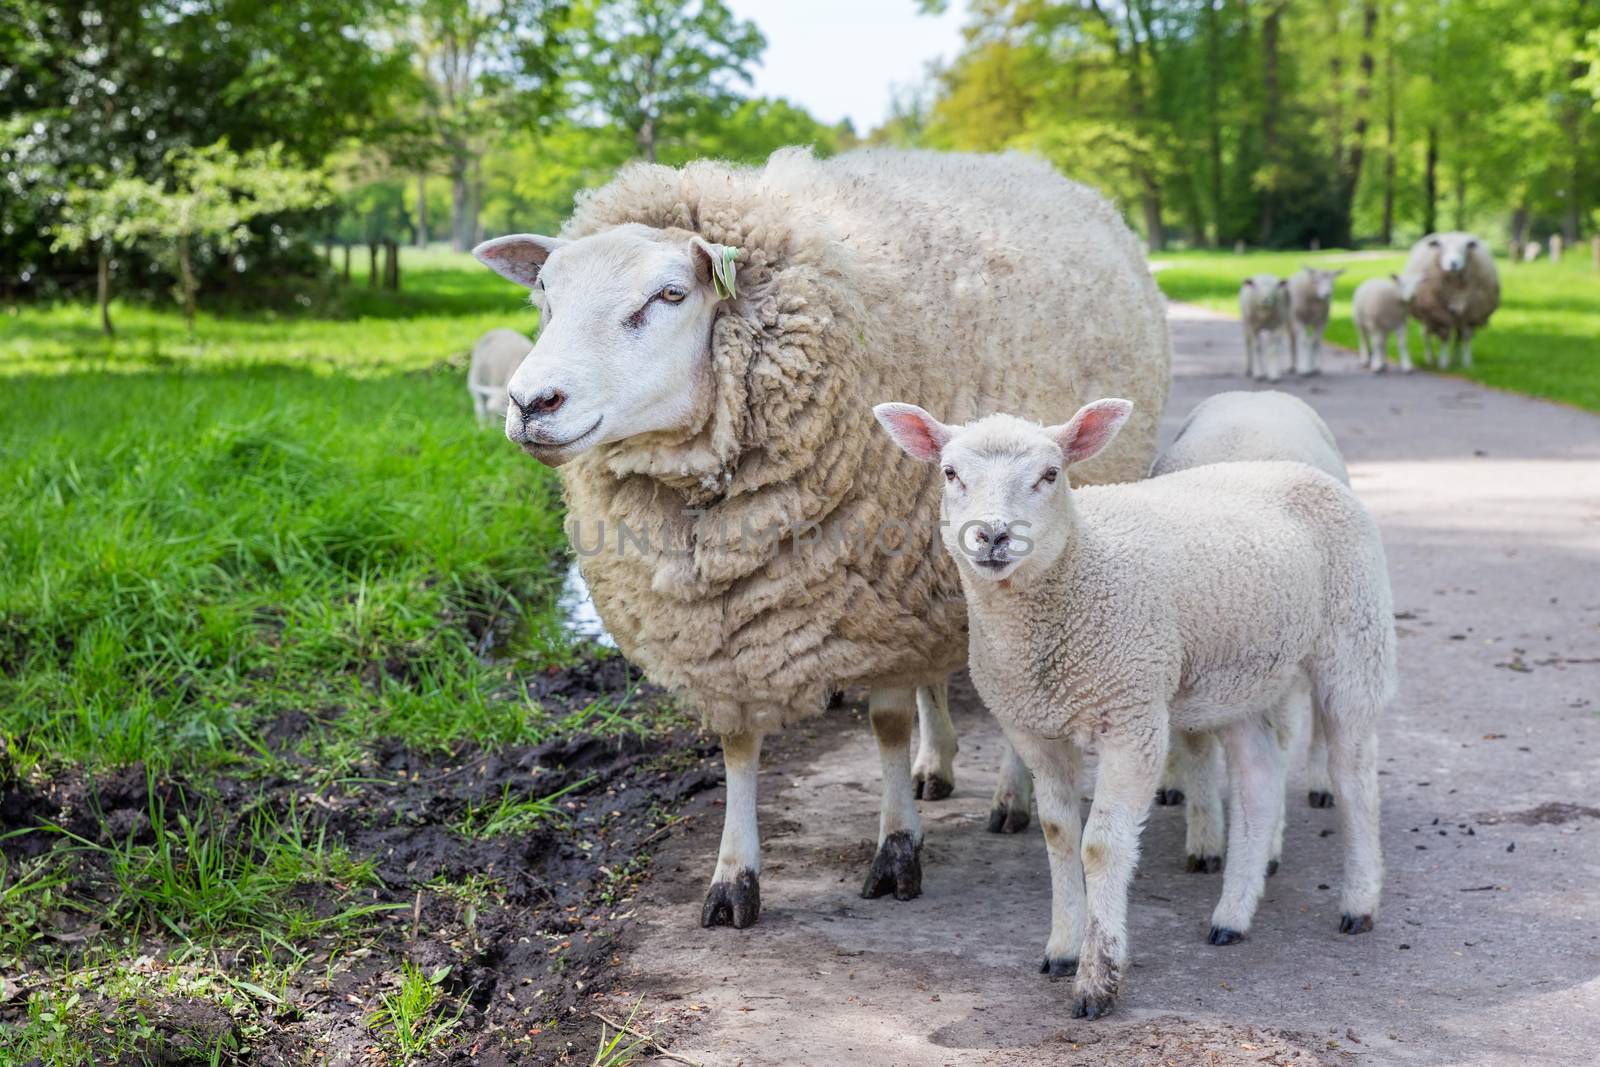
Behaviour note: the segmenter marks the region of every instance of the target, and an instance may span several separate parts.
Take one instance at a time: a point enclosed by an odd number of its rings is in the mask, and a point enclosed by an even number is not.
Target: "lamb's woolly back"
[[[487,391],[503,390],[515,371],[532,347],[532,342],[519,332],[502,328],[487,331],[474,345],[470,357],[468,382],[470,389]]]
[[[713,325],[712,356],[718,396],[705,426],[681,440],[635,439],[595,448],[561,468],[580,546],[592,545],[602,525],[613,548],[619,522],[648,537],[651,546],[589,555],[582,564],[601,612],[620,646],[659,682],[686,692],[715,729],[766,728],[820,706],[831,687],[861,681],[890,684],[938,677],[965,659],[965,610],[955,575],[940,546],[929,471],[902,457],[871,426],[871,401],[894,396],[960,421],[1000,407],[1047,419],[1094,395],[1132,398],[1137,411],[1117,446],[1075,475],[1105,481],[1137,478],[1149,461],[1170,371],[1163,304],[1131,233],[1102,198],[1031,159],[874,151],[822,161],[788,149],[758,169],[702,161],[680,169],[637,163],[581,202],[562,236],[578,238],[631,222],[696,233],[737,252],[738,293]],[[795,544],[816,523],[815,544]]]
[[[1298,461],[1314,466],[1348,485],[1349,476],[1332,431],[1309,404],[1295,396],[1279,391],[1230,391],[1208,397],[1190,412],[1173,443],[1159,455],[1151,471],[1152,477],[1216,462],[1260,461]]]

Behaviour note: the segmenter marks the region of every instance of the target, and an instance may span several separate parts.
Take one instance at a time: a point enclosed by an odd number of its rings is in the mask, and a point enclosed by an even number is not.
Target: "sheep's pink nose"
[[[552,387],[532,396],[519,396],[513,393],[510,398],[523,420],[546,416],[554,413],[561,408],[567,398],[565,392]]]

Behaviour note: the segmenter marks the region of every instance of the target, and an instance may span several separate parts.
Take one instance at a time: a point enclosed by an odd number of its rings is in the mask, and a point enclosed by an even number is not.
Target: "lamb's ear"
[[[703,284],[710,284],[720,299],[733,299],[737,296],[735,258],[738,252],[736,247],[708,242],[696,235],[691,237],[689,251],[697,278]]]
[[[505,278],[531,289],[537,284],[539,272],[552,252],[570,242],[562,239],[530,234],[516,234],[485,241],[473,249],[473,255],[481,262]]]
[[[883,403],[873,408],[874,415],[898,446],[912,458],[929,463],[938,461],[943,448],[954,434],[953,428],[941,423],[925,410],[914,405],[899,403]]]
[[[1248,278],[1243,281],[1241,288],[1255,288],[1255,279],[1253,278]]]
[[[1277,285],[1277,289],[1283,290],[1287,289],[1289,285],[1288,279],[1280,279]]]
[[[1391,272],[1389,276],[1398,287],[1401,283],[1400,274]]]
[[[1046,432],[1055,439],[1062,451],[1065,463],[1069,465],[1086,461],[1101,452],[1113,439],[1133,410],[1133,404],[1125,399],[1109,398],[1094,401],[1084,406],[1064,425],[1046,428]]]

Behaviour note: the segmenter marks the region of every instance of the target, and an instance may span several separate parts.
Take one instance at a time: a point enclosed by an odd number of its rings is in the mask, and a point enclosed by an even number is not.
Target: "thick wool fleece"
[[[1080,473],[1089,482],[1132,480],[1148,469],[1171,371],[1164,307],[1135,238],[1106,200],[1031,159],[868,150],[825,161],[786,149],[759,169],[703,161],[680,169],[636,164],[580,203],[562,236],[578,239],[628,222],[679,230],[737,249],[737,293],[714,323],[711,347],[717,397],[707,423],[683,439],[635,439],[595,448],[560,468],[583,572],[618,646],[656,681],[683,693],[717,733],[772,729],[823,709],[828,692],[846,684],[905,685],[939,679],[967,657],[966,607],[937,529],[936,471],[906,458],[873,426],[871,406],[885,398],[917,403],[959,422],[999,408],[1056,421],[1090,398],[1112,395],[1133,399],[1136,413],[1114,447]]]
[[[1316,467],[1349,485],[1349,476],[1332,431],[1310,405],[1292,394],[1276,391],[1232,391],[1209,396],[1190,412],[1173,443],[1159,455],[1151,470],[1152,477],[1219,462],[1258,461],[1295,461]]]
[[[1440,268],[1437,249],[1428,244],[1433,240],[1466,242],[1471,235],[1459,232],[1428,235],[1414,245],[1408,257],[1405,274],[1419,278],[1410,306],[1411,314],[1421,322],[1426,330],[1436,336],[1450,337],[1462,327],[1474,330],[1486,325],[1500,301],[1498,274],[1491,254],[1483,241],[1478,240],[1468,253],[1465,270],[1459,275],[1449,274]]]

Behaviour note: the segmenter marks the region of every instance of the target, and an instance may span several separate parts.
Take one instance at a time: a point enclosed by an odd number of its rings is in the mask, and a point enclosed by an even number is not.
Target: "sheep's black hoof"
[[[1155,794],[1155,804],[1159,806],[1181,806],[1185,801],[1185,795],[1183,790],[1175,788],[1158,789]]]
[[[1344,934],[1355,935],[1371,931],[1374,926],[1372,916],[1368,915],[1355,916],[1346,914],[1341,917],[1340,932]]]
[[[865,881],[861,894],[864,898],[875,899],[891,893],[899,901],[911,900],[921,894],[920,846],[914,843],[909,832],[899,831],[889,835],[879,848]]]
[[[830,711],[844,706],[845,698],[845,693],[841,690],[835,690],[830,693],[828,700],[827,707]]]
[[[1230,928],[1213,926],[1209,929],[1208,942],[1215,946],[1224,946],[1236,943],[1244,939],[1245,933]]]
[[[1186,862],[1186,870],[1190,873],[1204,873],[1208,874],[1221,872],[1224,863],[1220,856],[1200,856],[1188,855]]]
[[[1272,859],[1268,861],[1266,869],[1266,877],[1271,878],[1278,872],[1280,865],[1280,861],[1276,859]]]
[[[954,792],[954,782],[934,774],[922,775],[918,774],[913,777],[916,799],[923,800],[936,801],[946,799]]]
[[[1022,832],[1029,824],[1030,814],[1027,808],[1016,805],[992,807],[987,830],[991,833],[1006,833],[1013,834]]]
[[[1080,995],[1075,1000],[1071,1017],[1092,1020],[1111,1014],[1115,1003],[1115,997],[1111,995]]]
[[[1043,961],[1040,968],[1040,973],[1046,975],[1053,980],[1064,977],[1075,976],[1078,969],[1078,959],[1071,957],[1053,957],[1046,956]]]
[[[760,912],[759,875],[749,868],[740,871],[733,882],[713,882],[704,902],[701,921],[703,927],[728,926],[741,929],[751,926],[758,920]]]
[[[1310,790],[1307,796],[1309,806],[1313,808],[1331,808],[1335,806],[1335,801],[1332,793],[1328,791],[1316,790]]]

